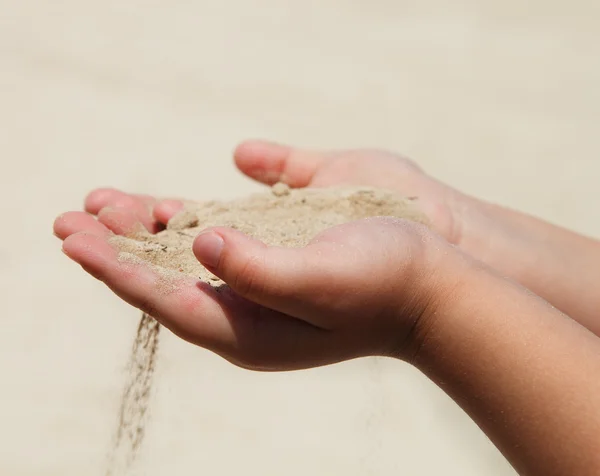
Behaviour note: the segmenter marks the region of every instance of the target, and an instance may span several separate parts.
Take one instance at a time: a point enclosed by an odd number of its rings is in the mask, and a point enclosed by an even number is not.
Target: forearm
[[[425,333],[414,363],[454,399],[477,423],[522,475],[600,475],[600,339],[535,296],[520,288],[482,270],[477,270],[454,299],[447,311],[436,313],[437,317],[424,325]]]
[[[524,214],[493,205],[485,205],[465,209],[465,215],[478,214],[477,219],[466,219],[466,223],[478,223],[478,229],[466,231],[463,247],[478,259],[497,269],[500,273],[517,281],[546,300],[600,337],[600,291],[600,242],[577,234]]]

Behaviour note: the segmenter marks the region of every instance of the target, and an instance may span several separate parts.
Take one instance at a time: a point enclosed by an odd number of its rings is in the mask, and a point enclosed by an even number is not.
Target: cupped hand
[[[395,191],[405,196],[415,198],[415,203],[429,219],[433,229],[453,244],[460,242],[460,213],[465,197],[453,189],[425,174],[419,166],[407,158],[385,151],[373,149],[344,150],[336,151],[317,151],[300,149],[264,141],[247,141],[238,146],[234,153],[236,165],[246,175],[264,184],[270,185],[281,181],[292,187],[324,187],[348,185],[377,187]]]
[[[193,245],[196,258],[229,285],[217,290],[192,278],[180,277],[166,292],[163,277],[147,265],[120,261],[109,239],[114,234],[128,234],[142,226],[154,231],[172,210],[157,208],[151,213],[154,201],[151,197],[127,195],[113,190],[95,191],[86,201],[87,212],[69,212],[55,221],[55,233],[62,239],[64,252],[126,301],[153,316],[182,338],[213,351],[241,366],[258,370],[285,370],[319,366],[366,355],[392,355],[409,360],[429,316],[435,316],[461,273],[446,272],[450,246],[422,226],[396,219],[376,218],[351,223],[330,229],[319,235],[305,248],[292,249],[267,246],[232,229],[220,228],[208,230],[197,237]]]

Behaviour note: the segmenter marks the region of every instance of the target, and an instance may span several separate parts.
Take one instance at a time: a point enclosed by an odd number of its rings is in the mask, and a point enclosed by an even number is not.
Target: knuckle
[[[129,195],[124,195],[115,199],[111,204],[111,206],[119,208],[131,208],[137,206],[138,202],[135,198]]]

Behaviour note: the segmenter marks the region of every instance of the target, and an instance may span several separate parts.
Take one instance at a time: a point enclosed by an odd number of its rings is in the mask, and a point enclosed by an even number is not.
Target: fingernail
[[[196,255],[200,262],[208,267],[215,268],[218,266],[224,245],[224,241],[221,236],[214,232],[207,232],[199,235],[196,239],[195,249]]]

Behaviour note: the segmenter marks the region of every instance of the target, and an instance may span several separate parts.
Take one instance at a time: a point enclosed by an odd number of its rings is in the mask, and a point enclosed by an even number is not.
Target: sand
[[[390,191],[365,187],[350,187],[319,189],[292,189],[279,182],[269,191],[230,201],[212,201],[201,203],[187,203],[184,209],[169,222],[167,229],[154,235],[146,232],[137,232],[127,237],[117,236],[110,240],[120,251],[120,260],[149,263],[164,275],[186,275],[197,278],[214,286],[221,286],[223,282],[200,264],[192,253],[192,244],[196,236],[203,230],[209,227],[222,226],[234,228],[269,245],[289,247],[303,247],[319,233],[334,226],[368,217],[385,216],[407,219],[426,224],[427,218],[417,210],[413,197],[407,198]]]
[[[146,433],[146,425],[149,415],[149,406],[152,393],[161,325],[150,316],[144,313],[140,320],[129,359],[127,379],[119,410],[117,430],[109,458],[106,476],[127,475],[137,458]]]

